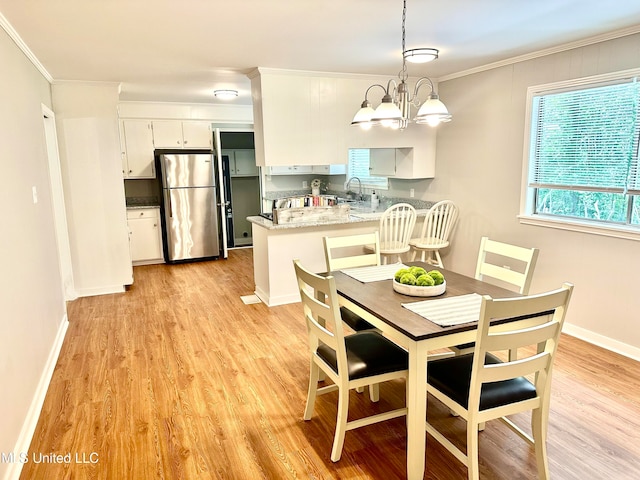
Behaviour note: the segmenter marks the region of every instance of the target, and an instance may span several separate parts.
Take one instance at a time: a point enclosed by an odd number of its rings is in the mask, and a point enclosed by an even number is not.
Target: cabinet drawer
[[[149,208],[131,208],[127,209],[127,219],[132,220],[130,219],[149,218],[159,218],[159,207],[151,207]]]

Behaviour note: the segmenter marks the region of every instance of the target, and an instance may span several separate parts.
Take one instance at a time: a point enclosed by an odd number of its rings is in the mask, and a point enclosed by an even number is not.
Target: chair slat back
[[[488,239],[487,237],[482,237],[479,252],[475,276],[476,279],[485,281],[487,277],[507,283],[516,288],[519,293],[527,295],[531,285],[534,270],[539,252],[537,248],[527,248],[513,245]],[[502,265],[495,263],[498,259],[507,260],[515,260],[524,264],[522,271],[512,269],[510,265]],[[487,257],[487,253],[493,260],[491,262]]]
[[[302,266],[296,258],[293,262],[302,302],[309,338],[310,351],[314,354],[320,341],[336,351],[339,373],[347,370],[346,350],[344,339],[344,331],[339,309],[339,303],[334,276],[324,277],[309,271]]]
[[[327,271],[334,271],[346,268],[380,265],[381,261],[380,256],[379,232],[373,232],[371,233],[334,237],[323,236],[324,249]],[[373,248],[373,252],[368,252],[364,247],[369,247]]]
[[[566,283],[560,289],[532,296],[495,300],[487,296],[483,297],[473,362],[469,403],[469,408],[478,408],[482,384],[511,379],[535,373],[535,384],[538,397],[543,398],[548,394],[548,385],[556,349],[573,289],[573,285]],[[523,357],[498,364],[485,364],[485,353],[504,351],[535,344],[535,352]],[[530,326],[522,327],[509,323],[490,327],[490,323],[493,319],[532,317]]]
[[[430,209],[425,219],[421,233],[420,244],[429,245],[429,244],[438,245],[448,245],[449,237],[456,223],[458,216],[458,208],[451,200],[445,200],[436,203]]]
[[[380,240],[381,246],[386,249],[408,247],[415,224],[417,215],[415,209],[412,205],[405,203],[398,203],[388,208],[383,214],[380,220],[379,229]]]

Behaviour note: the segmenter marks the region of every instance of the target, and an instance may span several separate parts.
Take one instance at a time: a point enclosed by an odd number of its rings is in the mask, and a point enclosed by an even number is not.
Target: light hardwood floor
[[[405,479],[406,429],[402,418],[347,433],[342,460],[334,464],[329,459],[335,423],[336,395],[331,393],[317,399],[315,416],[308,423],[302,420],[308,378],[307,339],[299,304],[268,308],[263,304],[244,305],[239,296],[253,294],[252,250],[232,250],[229,260],[177,265],[135,267],[135,283],[126,293],[78,299],[68,305],[70,324],[28,455],[71,453],[71,464],[25,463],[21,479],[241,479]],[[552,480],[640,479],[640,364],[563,334],[559,348],[553,384],[548,447]],[[534,451],[498,421],[490,423],[480,437],[481,479],[537,479]],[[466,469],[432,439],[427,438],[427,479],[466,479]],[[403,405],[404,386],[401,381],[381,386],[379,405],[371,404],[367,395],[351,393],[350,415]],[[435,400],[429,399],[428,415],[440,429],[444,424],[456,441],[464,445],[464,421],[451,417]]]

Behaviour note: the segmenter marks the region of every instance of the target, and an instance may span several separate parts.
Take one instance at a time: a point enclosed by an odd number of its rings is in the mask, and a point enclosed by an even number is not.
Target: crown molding
[[[34,54],[29,48],[6,18],[5,18],[0,11],[0,25],[19,48],[50,84],[53,82],[53,77],[40,62]]]
[[[541,57],[603,42],[635,34],[640,33],[640,25],[636,25],[628,28],[622,29],[568,43],[559,45],[545,49],[506,59],[474,68],[439,77],[437,78],[438,82],[446,81],[509,65]]]

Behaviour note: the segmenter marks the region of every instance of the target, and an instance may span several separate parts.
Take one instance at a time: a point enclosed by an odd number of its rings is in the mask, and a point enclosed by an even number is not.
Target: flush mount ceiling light
[[[360,109],[355,115],[351,124],[366,129],[379,125],[397,129],[405,129],[410,121],[411,105],[419,110],[414,119],[415,123],[435,126],[441,123],[450,121],[452,117],[445,106],[439,99],[432,81],[426,77],[419,78],[411,96],[407,82],[408,76],[406,62],[425,63],[438,58],[438,50],[431,48],[422,48],[406,50],[405,45],[406,0],[403,0],[402,29],[402,69],[398,75],[399,83],[390,78],[386,88],[378,83],[368,87]],[[380,105],[374,110],[368,99],[369,91],[375,87],[381,88],[384,92]],[[424,85],[429,85],[431,92],[427,100],[421,105],[418,96],[419,89]]]
[[[403,56],[405,60],[411,63],[426,63],[434,60],[438,58],[439,50],[432,48],[416,48],[403,51]]]
[[[224,100],[230,100],[235,98],[239,95],[237,90],[229,89],[219,89],[214,91],[214,93],[215,97]]]

